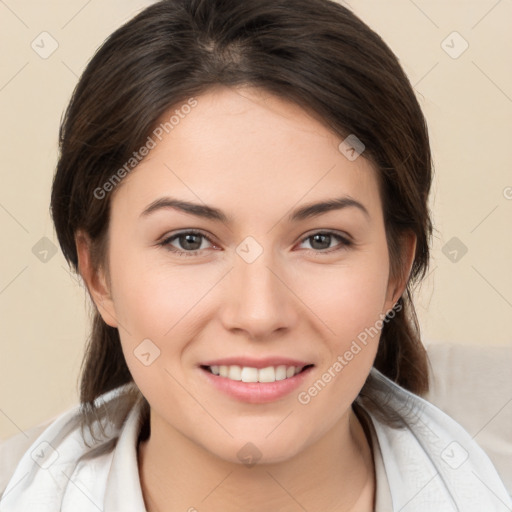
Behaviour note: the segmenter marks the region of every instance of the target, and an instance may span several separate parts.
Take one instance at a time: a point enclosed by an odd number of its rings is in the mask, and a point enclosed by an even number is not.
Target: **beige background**
[[[510,143],[512,131],[512,75],[510,65],[512,34],[507,20],[512,19],[512,0],[447,1],[443,0],[354,0],[345,3],[384,38],[396,53],[414,85],[429,122],[436,172],[432,201],[436,231],[430,275],[420,290],[417,307],[425,343],[452,342],[457,344],[512,345],[510,322],[512,315],[512,174]],[[41,262],[32,249],[44,237],[57,244],[48,210],[51,182],[57,155],[57,136],[61,116],[79,76],[96,49],[109,34],[150,2],[139,0],[68,0],[39,2],[35,0],[0,0],[0,43],[3,50],[0,66],[1,155],[0,222],[2,233],[2,257],[0,267],[0,438],[8,437],[55,416],[77,401],[77,377],[88,329],[86,294],[70,273],[59,250]],[[58,49],[45,60],[30,47],[45,30],[58,42]],[[457,58],[452,58],[465,44],[458,35],[447,37],[456,30],[470,47]],[[468,247],[463,257],[449,242]],[[443,246],[448,256],[461,258],[454,263],[443,252]]]

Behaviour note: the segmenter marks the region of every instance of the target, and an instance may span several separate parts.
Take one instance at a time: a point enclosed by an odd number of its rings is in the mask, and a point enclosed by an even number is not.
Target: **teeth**
[[[241,371],[241,380],[244,382],[258,382],[259,370],[255,368],[249,367],[243,367]]]
[[[276,367],[271,366],[259,369],[251,367],[243,367],[236,365],[227,366],[227,365],[214,365],[210,367],[211,372],[215,375],[228,378],[235,381],[269,383],[292,377],[300,372],[304,367],[292,366],[280,365]]]
[[[275,370],[275,380],[282,380],[286,379],[287,375],[286,365],[281,365],[279,366],[277,366]]]
[[[242,380],[242,370],[240,366],[234,365],[228,367],[228,377],[229,379],[238,381]]]

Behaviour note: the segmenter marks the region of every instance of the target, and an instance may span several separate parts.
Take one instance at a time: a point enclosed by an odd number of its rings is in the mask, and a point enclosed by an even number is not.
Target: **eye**
[[[168,250],[175,253],[180,256],[193,256],[209,246],[204,244],[205,240],[213,246],[212,242],[202,233],[198,231],[186,231],[184,232],[178,233],[164,239],[159,245],[164,247]]]
[[[191,230],[174,234],[166,238],[158,244],[163,247],[179,256],[195,256],[203,250],[208,248],[208,244],[213,247],[216,247],[207,236],[199,231]],[[304,238],[300,244],[309,243],[311,250],[318,253],[330,253],[350,247],[352,243],[348,238],[335,232],[327,231],[319,231]],[[338,241],[337,245],[331,246],[334,241]]]
[[[352,242],[346,237],[334,232],[328,231],[319,231],[308,236],[302,240],[301,244],[307,242],[310,244],[310,248],[316,252],[324,252],[329,253],[346,248],[352,245]],[[332,247],[331,243],[337,240],[339,244]]]

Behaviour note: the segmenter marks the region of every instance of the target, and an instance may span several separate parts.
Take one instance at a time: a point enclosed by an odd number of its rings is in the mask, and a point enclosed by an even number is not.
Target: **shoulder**
[[[0,442],[0,498],[6,487],[9,480],[22,457],[38,437],[44,432],[51,422],[48,422],[26,431]]]
[[[85,461],[98,478],[96,489],[101,495],[103,483],[99,477],[108,474],[110,459],[121,429],[133,403],[133,394],[127,384],[100,397],[97,403],[101,406],[97,412],[98,421],[94,422],[92,431],[82,427],[81,405],[76,406],[62,414],[55,420],[9,439],[0,445],[0,499],[4,510],[60,510],[62,500],[65,499],[69,482],[68,476],[74,473]]]
[[[373,368],[370,377],[376,381],[372,398],[386,404],[402,421],[402,426],[398,428],[387,425],[369,411],[377,436],[393,499],[394,507],[404,512],[463,510],[467,512],[494,512],[510,510],[512,502],[497,472],[489,458],[463,427],[432,404],[400,387]]]

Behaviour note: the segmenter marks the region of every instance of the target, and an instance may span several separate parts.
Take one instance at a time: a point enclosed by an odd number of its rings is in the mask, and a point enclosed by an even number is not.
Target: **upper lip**
[[[237,365],[243,367],[251,367],[260,369],[273,366],[274,367],[283,365],[288,366],[293,366],[302,367],[313,364],[312,363],[291,358],[278,356],[274,356],[256,359],[242,356],[240,357],[232,357],[224,358],[202,362],[199,366],[223,366],[221,365],[230,366]]]

